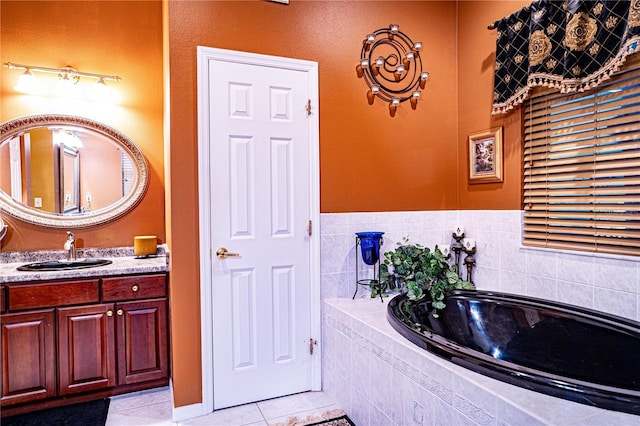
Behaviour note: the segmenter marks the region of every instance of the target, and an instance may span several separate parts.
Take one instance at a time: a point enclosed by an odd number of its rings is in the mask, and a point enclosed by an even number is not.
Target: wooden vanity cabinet
[[[5,300],[5,287],[1,285],[0,286],[0,314],[4,313],[6,309]]]
[[[116,358],[114,308],[113,303],[89,306],[64,308],[58,308],[58,357],[59,395],[65,395],[116,386]]]
[[[153,274],[110,277],[88,280],[46,281],[5,285],[8,312],[0,316],[2,327],[2,391],[0,402],[4,416],[39,408],[36,404],[61,405],[137,390],[166,385],[169,378],[167,274]],[[11,407],[11,414],[5,412]]]
[[[156,379],[168,378],[167,313],[166,300],[160,299],[146,301],[117,303],[116,307],[118,371],[118,383],[123,385],[143,382]]]
[[[56,396],[56,357],[54,308],[25,313],[4,314],[0,316],[1,346],[1,366],[0,373],[1,391],[0,402],[1,406],[45,399]]]

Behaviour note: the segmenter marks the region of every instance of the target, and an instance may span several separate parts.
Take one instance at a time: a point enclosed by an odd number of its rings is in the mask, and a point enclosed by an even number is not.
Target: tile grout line
[[[262,416],[266,426],[270,425],[264,413],[260,407],[260,406],[257,402],[255,403],[254,403]]]

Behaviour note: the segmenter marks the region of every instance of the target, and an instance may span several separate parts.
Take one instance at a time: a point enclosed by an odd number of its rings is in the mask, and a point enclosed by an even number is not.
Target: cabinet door
[[[59,368],[59,394],[64,395],[116,386],[116,368],[114,307],[112,303],[82,307],[58,308]]]
[[[166,299],[155,299],[139,302],[127,302],[117,304],[118,374],[119,384],[129,384],[168,377],[168,368],[167,303]]]
[[[1,388],[0,405],[4,407],[10,405],[56,396],[55,334],[54,325],[54,310],[42,311],[2,315],[0,319],[1,341],[1,365],[0,374]]]

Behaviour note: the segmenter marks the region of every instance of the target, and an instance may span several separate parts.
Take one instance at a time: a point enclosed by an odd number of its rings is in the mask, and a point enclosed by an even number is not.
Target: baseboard
[[[171,378],[169,384],[171,389],[172,403],[172,421],[175,422],[181,421],[197,417],[202,416],[209,413],[204,411],[205,407],[203,403],[198,403],[180,407],[176,407],[173,398],[173,383]]]
[[[189,419],[197,417],[202,416],[209,413],[204,412],[204,404],[200,403],[199,403],[178,407],[173,407],[172,418],[173,422],[183,421]]]

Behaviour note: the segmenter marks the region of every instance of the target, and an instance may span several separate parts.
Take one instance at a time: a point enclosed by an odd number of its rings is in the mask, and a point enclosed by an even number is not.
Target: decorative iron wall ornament
[[[368,87],[367,98],[370,105],[374,102],[376,96],[389,103],[391,117],[395,116],[396,110],[400,103],[409,100],[413,109],[417,108],[418,101],[429,77],[429,73],[423,70],[421,57],[422,43],[418,41],[414,42],[404,33],[400,31],[398,24],[392,24],[387,28],[381,28],[367,35],[363,41],[359,64],[356,66],[357,76],[364,79]]]

